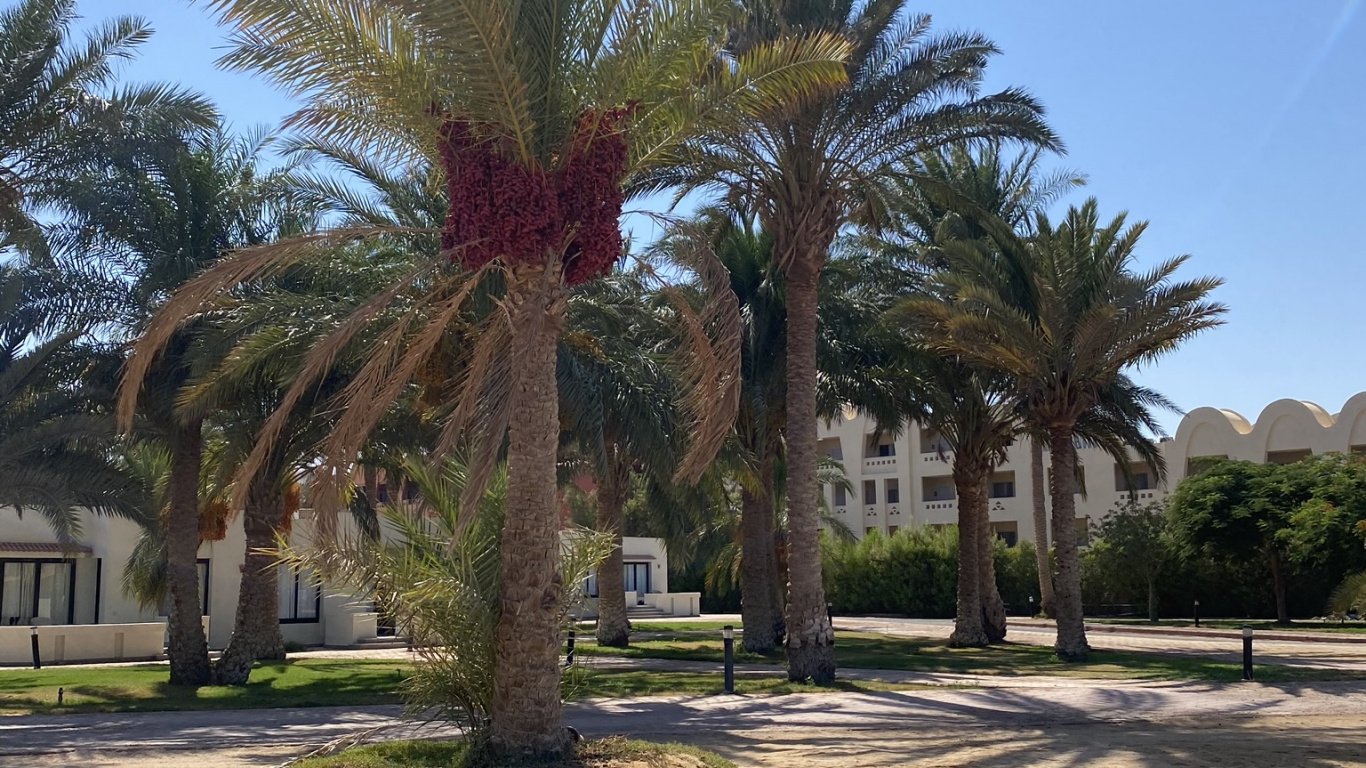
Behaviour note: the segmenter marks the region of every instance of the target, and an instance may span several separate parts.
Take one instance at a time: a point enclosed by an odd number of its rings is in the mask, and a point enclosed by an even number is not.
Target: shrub
[[[464,466],[450,459],[434,472],[424,460],[413,459],[404,463],[404,473],[418,488],[424,507],[420,513],[390,506],[381,512],[386,534],[378,541],[360,532],[341,536],[338,542],[281,553],[284,560],[299,568],[309,568],[333,584],[348,585],[358,593],[371,592],[377,605],[407,630],[420,661],[405,682],[402,689],[408,713],[451,722],[471,731],[483,728],[491,706],[495,665],[495,632],[499,617],[500,595],[499,545],[505,501],[506,475],[500,471],[491,481],[480,508],[462,516],[459,501],[466,477]],[[570,625],[569,610],[578,600],[589,569],[604,559],[612,546],[610,538],[592,531],[579,530],[563,539],[562,563],[565,594],[561,602],[563,624]]]

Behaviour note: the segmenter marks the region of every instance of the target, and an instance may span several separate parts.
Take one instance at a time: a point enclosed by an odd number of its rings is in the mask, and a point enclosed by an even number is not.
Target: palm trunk
[[[246,549],[234,629],[228,645],[214,670],[215,681],[221,685],[246,685],[254,662],[286,658],[280,629],[277,558],[267,551],[276,547],[276,533],[283,511],[283,496],[274,481],[277,475],[264,467],[249,484],[243,514]]]
[[[1273,588],[1276,607],[1277,624],[1290,624],[1285,584],[1278,554],[1273,547],[1270,551],[1269,561],[1272,578]]]
[[[1050,484],[1052,503],[1052,524],[1056,565],[1055,588],[1055,609],[1057,629],[1055,649],[1059,658],[1065,661],[1086,661],[1090,649],[1085,635],[1078,555],[1075,531],[1075,501],[1074,492],[1076,457],[1071,426],[1050,428],[1049,434],[1052,462]]]
[[[778,640],[777,631],[781,621],[781,604],[774,601],[780,587],[777,583],[777,565],[773,502],[762,490],[755,495],[741,488],[741,611],[744,650],[756,653],[768,653],[776,647]],[[765,459],[759,463],[759,488],[771,490],[772,462]]]
[[[364,492],[367,506],[372,513],[377,513],[379,509],[378,493],[379,483],[378,470],[374,465],[366,464],[362,466]]]
[[[616,466],[622,459],[616,455],[616,446],[609,443],[607,450],[609,470],[598,484],[596,526],[599,531],[611,535],[614,540],[612,550],[598,568],[598,611],[596,633],[598,645],[620,647],[628,647],[631,627],[627,614],[628,608],[624,595],[624,569],[622,543],[622,509],[626,480],[625,473]]]
[[[790,681],[810,680],[817,684],[830,684],[835,676],[834,635],[824,598],[818,526],[816,360],[817,310],[819,259],[810,264],[800,258],[805,252],[787,273],[787,414],[788,588],[786,648]]]
[[[1050,562],[1044,463],[1042,439],[1031,437],[1030,441],[1031,445],[1031,476],[1035,553],[1040,593],[1040,611],[1044,616],[1054,617],[1054,595],[1052,567]]]
[[[1005,639],[1007,632],[1007,617],[1004,603],[998,588],[994,566],[994,550],[995,536],[990,526],[989,513],[989,501],[984,486],[978,502],[978,556],[977,571],[979,582],[979,592],[983,617],[983,629],[990,643],[999,643]]]
[[[1155,624],[1159,622],[1156,583],[1156,576],[1150,574],[1147,579],[1148,593],[1148,613],[1150,622]]]
[[[559,557],[559,519],[556,488],[556,466],[559,423],[556,376],[556,342],[563,321],[564,305],[558,262],[548,265],[516,267],[509,280],[508,299],[512,329],[511,354],[518,368],[509,432],[506,512],[501,544],[501,611],[498,624],[490,738],[493,751],[508,756],[541,756],[562,753],[569,745],[569,735],[562,725],[559,655],[559,619],[563,589]]]
[[[199,686],[209,684],[211,672],[205,635],[203,629],[197,563],[199,543],[199,488],[202,453],[202,420],[195,420],[189,424],[179,426],[173,436],[169,512],[166,520],[167,578],[171,598],[168,652],[170,667],[170,685]]]
[[[984,647],[990,643],[983,624],[984,615],[981,592],[982,580],[979,575],[979,562],[982,550],[979,541],[984,512],[980,508],[985,502],[983,491],[984,475],[965,467],[954,466],[954,478],[958,503],[958,570],[955,627],[948,643],[953,647]]]

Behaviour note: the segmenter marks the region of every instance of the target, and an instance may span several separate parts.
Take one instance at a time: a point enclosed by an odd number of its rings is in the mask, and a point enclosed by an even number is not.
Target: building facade
[[[1131,457],[1128,470],[1103,451],[1085,446],[1079,449],[1080,482],[1077,488],[1077,534],[1084,543],[1089,526],[1132,497],[1141,503],[1165,498],[1170,488],[1200,466],[1202,460],[1225,458],[1262,462],[1288,463],[1327,452],[1366,453],[1366,391],[1351,397],[1336,414],[1310,402],[1287,399],[1270,403],[1253,422],[1233,411],[1204,407],[1185,414],[1173,437],[1159,443],[1168,473],[1161,483],[1152,468]],[[941,438],[911,422],[897,435],[876,434],[872,420],[850,411],[836,421],[817,425],[821,454],[841,461],[853,492],[827,486],[823,491],[832,516],[861,537],[875,530],[887,535],[907,526],[955,524],[958,515],[951,469],[952,454]],[[1033,538],[1032,489],[1029,441],[1021,437],[1009,450],[1007,460],[999,466],[988,484],[991,527],[1008,545]]]

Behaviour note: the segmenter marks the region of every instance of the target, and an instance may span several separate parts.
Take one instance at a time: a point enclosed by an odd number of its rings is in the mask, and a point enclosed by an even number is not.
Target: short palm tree
[[[899,164],[917,154],[954,141],[1009,137],[1054,147],[1058,140],[1043,121],[1041,106],[1019,89],[979,97],[983,68],[998,49],[980,34],[930,35],[928,17],[905,14],[905,0],[788,2],[749,0],[747,21],[733,33],[734,49],[742,54],[752,46],[803,34],[836,34],[847,41],[852,51],[845,65],[848,84],[756,116],[739,130],[717,133],[694,145],[682,173],[660,176],[658,184],[681,182],[697,186],[719,185],[745,202],[775,239],[775,260],[785,279],[787,311],[787,430],[790,557],[786,647],[789,678],[827,683],[834,677],[833,631],[827,616],[821,581],[816,501],[817,364],[816,357],[818,284],[833,241],[843,224],[857,220],[875,221],[885,184]]]
[[[567,317],[568,332],[561,338],[557,369],[563,437],[573,443],[596,487],[596,530],[612,538],[612,550],[597,570],[598,597],[597,640],[600,645],[622,647],[629,644],[630,627],[624,595],[622,547],[623,507],[631,490],[632,475],[642,475],[646,482],[668,485],[684,447],[678,439],[675,383],[669,369],[668,340],[672,335],[662,316],[651,312],[642,273],[622,271],[581,287],[570,295]]]
[[[0,248],[16,244],[35,250],[43,247],[38,227],[28,214],[32,206],[61,201],[60,182],[79,170],[94,165],[112,144],[139,140],[148,126],[207,126],[212,120],[213,110],[203,98],[171,86],[159,85],[129,87],[109,92],[115,61],[131,57],[152,32],[145,20],[129,16],[111,19],[93,29],[83,41],[69,41],[69,30],[77,18],[76,0],[23,0],[0,12]],[[130,135],[129,126],[140,128]]]
[[[1057,227],[1041,214],[1036,219],[1036,234],[1027,248],[1016,242],[998,252],[962,251],[951,255],[949,269],[934,276],[941,293],[952,300],[919,302],[913,309],[919,331],[933,346],[1011,378],[1011,396],[1025,420],[1048,435],[1052,466],[1050,484],[1056,565],[1057,654],[1065,660],[1085,659],[1089,651],[1083,625],[1076,541],[1062,532],[1073,530],[1075,517],[1074,486],[1078,424],[1125,382],[1123,371],[1158,359],[1192,336],[1219,324],[1225,308],[1207,297],[1222,281],[1212,277],[1179,282],[1172,278],[1187,257],[1166,260],[1147,272],[1134,269],[1135,249],[1145,225],[1126,227],[1123,215],[1100,227],[1095,199],[1071,209]]]
[[[570,743],[561,723],[557,656],[560,594],[558,558],[556,343],[562,328],[568,289],[608,273],[623,251],[618,222],[628,180],[640,171],[677,161],[670,149],[687,136],[773,106],[796,92],[840,79],[841,40],[813,36],[720,60],[720,35],[734,8],[722,0],[687,0],[677,3],[480,0],[336,0],[318,4],[284,0],[214,0],[209,4],[238,29],[228,65],[263,73],[307,100],[290,125],[392,165],[428,163],[444,172],[448,196],[440,253],[380,294],[311,352],[280,410],[287,411],[384,307],[413,289],[416,310],[378,336],[364,365],[338,403],[345,411],[323,447],[325,478],[347,478],[366,437],[394,397],[429,359],[477,286],[501,280],[504,298],[482,325],[459,373],[437,452],[468,442],[475,458],[465,493],[477,500],[506,436],[509,507],[502,539],[503,594],[489,746],[498,753],[559,753]],[[180,292],[149,330],[129,368],[128,382],[140,382],[150,355],[220,290],[316,254],[319,247],[358,237],[430,235],[372,227],[326,233],[242,254]],[[680,464],[680,476],[698,476],[726,432],[734,400],[730,359],[697,350],[712,368],[693,379],[694,450]],[[690,327],[695,345],[729,320],[709,310]],[[334,506],[338,495],[331,480],[319,486],[317,499]],[[265,459],[270,429],[243,471]]]

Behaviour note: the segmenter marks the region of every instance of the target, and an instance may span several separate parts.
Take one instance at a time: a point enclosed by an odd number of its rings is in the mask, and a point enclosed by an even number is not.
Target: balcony
[[[1155,500],[1159,498],[1159,491],[1152,489],[1143,489],[1132,492],[1132,499],[1140,503]],[[1117,491],[1115,494],[1115,501],[1122,503],[1126,503],[1131,500],[1131,493],[1128,491]]]
[[[941,463],[948,464],[952,462],[953,456],[953,451],[945,450],[942,454],[937,452],[923,453],[921,455],[922,463]]]
[[[875,457],[865,458],[863,462],[863,475],[869,475],[895,474],[897,466],[897,460],[895,456]]]
[[[957,510],[957,503],[956,499],[949,499],[947,500],[939,500],[923,502],[922,508],[926,511],[943,510]]]

